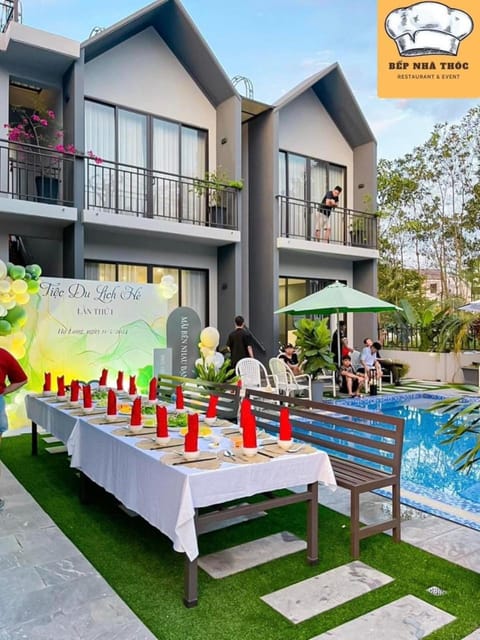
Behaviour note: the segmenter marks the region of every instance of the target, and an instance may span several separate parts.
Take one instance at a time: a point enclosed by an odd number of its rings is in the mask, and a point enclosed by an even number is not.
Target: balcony
[[[19,18],[19,0],[0,0],[0,33],[5,32],[10,22],[18,22]]]
[[[5,140],[0,140],[0,196],[21,200],[74,207],[73,196],[73,173],[75,158],[72,154],[66,154],[42,147],[18,143],[10,143]]]
[[[124,164],[103,161],[99,164],[89,158],[86,176],[86,209],[99,212],[140,217],[194,225],[217,227],[229,230],[238,230],[238,206],[239,190],[226,186],[221,188],[210,182]]]
[[[312,241],[322,241],[322,232],[319,238],[316,237],[316,227],[320,225],[320,230],[327,218],[322,212],[321,202],[307,201],[280,195],[277,196],[279,217],[279,233],[281,237]],[[370,249],[377,249],[377,215],[340,207],[336,207],[331,213],[329,220],[331,231],[329,243],[345,246],[352,246]]]

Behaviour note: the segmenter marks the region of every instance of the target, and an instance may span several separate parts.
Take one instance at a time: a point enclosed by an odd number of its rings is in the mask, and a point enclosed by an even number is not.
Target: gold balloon
[[[26,292],[28,288],[27,282],[23,280],[19,279],[14,281],[11,284],[11,290],[16,294],[21,294]]]
[[[29,294],[25,292],[26,293],[20,293],[15,296],[17,304],[22,305],[24,305],[28,303],[30,299],[30,295]],[[17,282],[19,281],[14,281]]]

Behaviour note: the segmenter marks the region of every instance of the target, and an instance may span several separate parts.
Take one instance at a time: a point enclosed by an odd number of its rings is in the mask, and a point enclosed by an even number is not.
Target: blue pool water
[[[402,496],[403,503],[466,525],[480,531],[480,464],[474,465],[469,472],[456,472],[454,460],[468,448],[468,438],[454,446],[441,444],[443,437],[436,433],[449,416],[429,412],[427,408],[443,397],[438,394],[418,393],[410,393],[387,397],[365,398],[349,402],[348,406],[370,410],[405,419],[405,431],[402,464],[402,489],[417,496],[406,498]],[[475,442],[472,435],[470,443]]]

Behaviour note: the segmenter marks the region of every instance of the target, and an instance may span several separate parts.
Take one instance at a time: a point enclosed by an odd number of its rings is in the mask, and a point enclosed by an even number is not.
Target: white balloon
[[[2,260],[0,260],[0,279],[4,279],[6,277],[7,273],[7,267],[4,261]]]
[[[224,362],[224,357],[220,352],[216,352],[214,356],[214,363],[216,368],[219,369],[220,369]]]

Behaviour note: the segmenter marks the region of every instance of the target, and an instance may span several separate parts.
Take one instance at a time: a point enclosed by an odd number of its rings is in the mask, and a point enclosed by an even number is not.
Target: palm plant
[[[439,429],[438,434],[446,438],[440,442],[448,446],[468,438],[474,436],[474,441],[455,461],[456,467],[458,471],[470,470],[474,464],[480,462],[480,402],[465,405],[461,398],[448,398],[435,403],[431,408],[432,411],[439,411],[442,413],[453,412],[445,424]]]
[[[327,326],[327,320],[313,320],[305,318],[295,322],[296,345],[300,352],[300,360],[303,364],[303,371],[315,377],[322,374],[324,369],[335,370],[334,356],[330,350],[331,339],[330,332]]]

